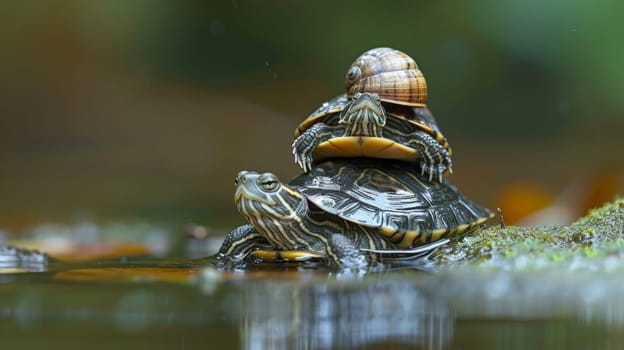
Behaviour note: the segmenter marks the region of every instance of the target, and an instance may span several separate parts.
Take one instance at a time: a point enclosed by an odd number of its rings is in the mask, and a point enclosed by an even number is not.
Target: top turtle
[[[422,74],[413,59],[400,51],[388,48],[379,48],[366,51],[351,66],[344,81],[348,94],[342,94],[323,104],[303,121],[295,131],[295,139],[292,146],[296,163],[306,172],[310,170],[313,162],[332,157],[364,157],[394,159],[420,163],[421,173],[427,173],[430,179],[441,180],[443,174],[452,172],[451,151],[450,145],[439,129],[433,116],[426,106],[426,83]]]

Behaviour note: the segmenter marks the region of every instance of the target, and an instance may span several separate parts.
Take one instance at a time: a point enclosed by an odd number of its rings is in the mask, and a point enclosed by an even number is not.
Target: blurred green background
[[[84,216],[98,220],[128,218],[199,223],[226,228],[242,222],[232,202],[233,177],[241,169],[272,170],[285,180],[298,173],[289,148],[295,126],[322,102],[343,91],[343,77],[352,61],[367,49],[386,45],[406,52],[416,60],[428,80],[429,106],[454,149],[454,173],[450,178],[466,195],[491,207],[501,206],[503,193],[518,184],[528,184],[555,196],[564,192],[579,179],[596,178],[599,186],[604,174],[609,174],[610,193],[622,190],[624,111],[624,3],[616,1],[399,1],[387,2],[281,1],[237,1],[77,0],[73,1],[2,1],[0,12],[0,227],[18,228],[44,221],[71,221]]]

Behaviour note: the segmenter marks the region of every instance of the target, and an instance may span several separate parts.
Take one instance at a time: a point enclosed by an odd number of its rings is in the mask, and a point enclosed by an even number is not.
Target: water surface
[[[0,344],[22,348],[46,347],[72,349],[148,348],[153,349],[233,348],[248,349],[328,349],[345,348],[500,349],[617,349],[624,339],[624,287],[619,283],[624,275],[612,272],[610,276],[582,273],[574,278],[556,273],[519,273],[452,271],[426,271],[404,268],[357,277],[313,268],[305,265],[252,267],[246,271],[220,271],[207,260],[167,260],[133,257],[84,263],[49,262],[46,272],[30,273],[13,273],[0,275]]]

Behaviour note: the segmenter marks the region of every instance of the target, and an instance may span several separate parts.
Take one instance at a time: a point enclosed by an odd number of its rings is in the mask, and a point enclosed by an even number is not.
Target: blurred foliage
[[[623,3],[615,1],[400,1],[390,3],[355,1],[184,1],[162,0],[110,1],[66,0],[53,2],[3,1],[0,6],[0,152],[5,168],[0,174],[0,190],[9,200],[0,205],[0,225],[18,226],[45,218],[65,219],[85,210],[104,215],[142,216],[228,224],[236,214],[231,202],[231,177],[243,167],[274,171],[286,178],[296,174],[289,151],[291,132],[300,120],[325,100],[341,92],[346,67],[362,52],[377,45],[395,47],[413,56],[429,81],[429,104],[456,152],[456,172],[451,179],[469,195],[494,207],[501,188],[517,179],[542,183],[557,192],[578,175],[608,167],[621,176],[620,151],[624,109],[624,48]]]

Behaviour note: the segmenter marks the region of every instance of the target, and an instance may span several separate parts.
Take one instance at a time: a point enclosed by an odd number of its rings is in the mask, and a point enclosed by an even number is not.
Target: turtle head
[[[304,198],[301,194],[295,191],[280,181],[277,176],[271,173],[259,173],[251,171],[240,171],[235,180],[236,189],[234,199],[239,212],[251,220],[260,218],[277,220],[281,220],[294,217],[296,209]]]
[[[285,250],[294,249],[302,244],[301,239],[297,237],[298,233],[297,225],[301,218],[307,215],[307,202],[302,195],[284,184],[272,173],[260,173],[248,171],[241,171],[236,178],[235,182],[236,188],[234,199],[240,213],[245,216],[249,223],[275,247]]]
[[[386,114],[379,97],[376,93],[363,93],[357,92],[347,104],[343,112],[340,117],[339,123],[345,127],[347,136],[356,136],[381,137],[381,129],[385,126],[386,120]]]

